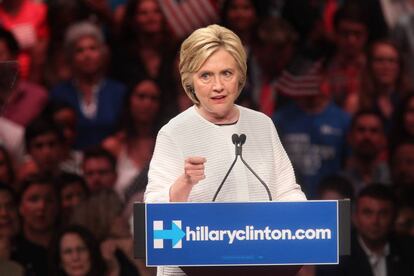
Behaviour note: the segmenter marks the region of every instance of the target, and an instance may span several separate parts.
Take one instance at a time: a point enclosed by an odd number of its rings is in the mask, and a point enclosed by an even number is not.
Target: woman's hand
[[[186,180],[190,185],[194,185],[205,178],[205,174],[204,169],[205,169],[204,164],[207,160],[203,157],[189,157],[185,160],[184,171],[184,175]]]
[[[184,172],[175,182],[170,189],[170,202],[184,202],[188,200],[188,197],[194,185],[195,185],[201,180],[205,179],[205,166],[206,158],[197,156],[194,156],[185,158],[184,168]]]

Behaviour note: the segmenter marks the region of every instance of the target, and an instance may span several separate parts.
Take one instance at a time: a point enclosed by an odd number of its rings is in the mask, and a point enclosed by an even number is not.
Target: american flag
[[[316,95],[320,93],[320,87],[323,76],[322,71],[322,60],[314,62],[305,62],[303,61],[296,63],[288,69],[284,70],[280,76],[274,84],[274,88],[278,91],[288,96],[296,97]]]
[[[161,8],[170,26],[178,38],[182,38],[186,36],[196,29],[214,23],[218,22],[218,13],[213,0],[158,0]]]

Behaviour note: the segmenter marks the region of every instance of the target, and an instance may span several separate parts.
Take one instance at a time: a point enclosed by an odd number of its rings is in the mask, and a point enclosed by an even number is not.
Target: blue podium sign
[[[216,266],[239,265],[283,265],[306,264],[338,264],[338,201],[305,201],[303,202],[264,202],[234,203],[186,203],[146,204],[146,243],[147,266]]]

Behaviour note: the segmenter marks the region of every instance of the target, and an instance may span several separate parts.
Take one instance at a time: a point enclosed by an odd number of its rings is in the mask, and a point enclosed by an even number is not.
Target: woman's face
[[[194,73],[192,77],[195,93],[200,103],[198,106],[199,113],[207,120],[216,124],[227,123],[231,123],[237,120],[237,110],[234,105],[234,103],[238,96],[238,91],[240,76],[236,61],[230,53],[223,49],[219,49],[208,58],[197,72]]]
[[[412,136],[414,136],[414,97],[410,97],[410,98],[405,111],[403,121],[404,119],[404,129],[405,127],[406,132]]]
[[[157,2],[153,0],[143,0],[138,4],[135,18],[136,24],[143,33],[151,34],[155,33],[159,33],[162,31],[163,23],[163,16],[159,6]]]
[[[91,262],[90,253],[84,241],[78,234],[74,233],[66,233],[62,238],[60,244],[60,250],[61,264],[63,269],[67,275],[72,276],[82,276],[87,275],[91,268]]]
[[[75,44],[73,52],[72,59],[74,70],[83,74],[89,75],[98,73],[102,68],[104,64],[104,48],[94,37],[88,36],[81,37]]]
[[[256,12],[250,0],[233,0],[229,6],[229,9],[227,15],[227,19],[231,28],[233,28],[237,32],[249,31],[252,26],[256,20]]]
[[[395,85],[400,71],[399,57],[398,53],[396,49],[390,45],[386,44],[378,44],[373,48],[372,57],[372,69],[375,79],[380,85],[389,86]]]
[[[133,120],[140,123],[150,123],[154,121],[159,111],[160,105],[160,91],[157,85],[153,81],[145,80],[136,85],[133,91],[130,100],[130,108]]]

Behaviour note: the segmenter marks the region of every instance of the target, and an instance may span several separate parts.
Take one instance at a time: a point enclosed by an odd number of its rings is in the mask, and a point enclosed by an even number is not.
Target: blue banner
[[[247,265],[338,264],[338,201],[307,201],[300,202],[199,203],[184,203],[146,204],[146,230],[147,266],[204,266]]]

